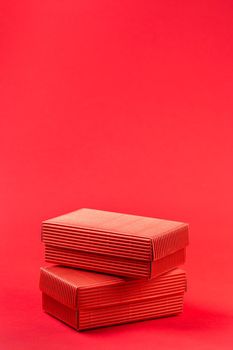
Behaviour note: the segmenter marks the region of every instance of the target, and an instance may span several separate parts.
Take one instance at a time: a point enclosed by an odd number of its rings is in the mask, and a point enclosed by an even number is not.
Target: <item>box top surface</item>
[[[103,274],[96,272],[74,269],[57,265],[53,265],[55,266],[43,267],[40,270],[45,271],[52,275],[57,279],[60,279],[69,284],[75,287],[76,289],[86,287],[91,287],[99,285],[117,284],[123,282],[127,280],[127,278],[123,278],[106,274]]]
[[[119,277],[111,275],[78,269],[71,268],[57,265],[52,265],[54,266],[42,267],[41,271],[47,272],[51,275],[53,275],[55,279],[59,279],[73,286],[77,289],[82,288],[89,288],[97,286],[106,286],[110,284],[114,284],[125,283],[133,280],[131,278],[123,277]],[[182,269],[176,268],[157,278],[163,279],[163,277],[180,275],[186,273]]]
[[[91,230],[97,230],[103,232],[114,232],[123,235],[130,235],[152,239],[156,237],[167,233],[171,231],[178,230],[184,228],[188,228],[188,224],[181,222],[148,217],[118,213],[92,209],[83,208],[73,212],[50,219],[44,221],[43,224],[49,224],[69,226]]]

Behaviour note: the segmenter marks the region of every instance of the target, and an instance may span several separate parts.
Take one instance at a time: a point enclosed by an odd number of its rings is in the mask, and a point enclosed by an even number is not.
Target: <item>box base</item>
[[[44,311],[49,314],[77,330],[84,330],[133,322],[147,320],[151,319],[177,315],[183,311],[183,299],[184,293],[175,294],[164,297],[147,300],[143,300],[122,305],[109,306],[104,308],[84,309],[79,310],[72,309],[60,303],[42,292],[42,302]]]

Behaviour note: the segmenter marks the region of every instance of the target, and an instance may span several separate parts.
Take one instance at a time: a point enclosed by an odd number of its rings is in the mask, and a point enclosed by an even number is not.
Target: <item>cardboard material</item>
[[[148,280],[136,280],[74,269],[58,266],[41,268],[40,281],[40,288],[42,292],[43,308],[46,312],[59,319],[78,330],[83,330],[98,327],[124,323],[166,316],[174,315],[182,312],[183,306],[183,298],[186,287],[186,276],[184,271],[180,269],[176,269],[164,274],[159,277]]]
[[[184,223],[166,220],[103,211],[83,208],[68,214],[52,219],[44,221],[42,225],[42,240],[45,244],[46,256],[46,261],[56,263],[119,275],[140,278],[152,278],[173,268],[185,262],[185,248],[188,243],[188,225]]]
[[[185,261],[185,249],[180,250],[172,254],[153,262],[128,259],[97,254],[82,252],[69,249],[45,245],[45,259],[47,262],[94,271],[106,273],[107,272],[115,275],[136,278],[143,278],[156,277],[165,272],[177,266],[182,265]]]

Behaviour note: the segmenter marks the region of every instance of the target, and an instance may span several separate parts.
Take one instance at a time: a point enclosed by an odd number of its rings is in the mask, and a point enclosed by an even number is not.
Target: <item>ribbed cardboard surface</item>
[[[144,277],[150,278],[159,274],[184,262],[184,250],[188,243],[188,225],[184,223],[124,214],[114,213],[84,208],[68,214],[52,219],[44,221],[42,225],[42,239],[46,246],[46,261],[50,262],[66,264],[72,266],[125,276]],[[183,251],[183,258],[181,259],[181,251]],[[156,265],[158,265],[158,269],[159,273],[157,272]],[[98,265],[101,266],[99,270]]]
[[[184,270],[176,269],[171,271],[159,277],[148,280],[134,280],[68,268],[57,266],[51,266],[53,267],[41,268],[40,286],[43,296],[43,306],[44,310],[60,320],[79,330],[104,326],[147,319],[165,316],[172,315],[182,312],[183,304],[183,296],[186,289],[186,276]]]
[[[113,274],[119,276],[125,276],[135,278],[141,278],[156,277],[165,272],[166,272],[175,267],[181,265],[185,262],[185,249],[182,249],[175,252],[156,261],[143,261],[109,256],[105,255],[82,252],[60,247],[49,246],[46,243],[45,248],[45,259],[47,262],[94,271]]]
[[[147,301],[143,301],[139,303],[125,304],[115,307],[111,306],[105,309],[84,309],[79,311],[70,308],[64,305],[43,293],[42,294],[43,308],[45,312],[58,319],[66,323],[77,330],[85,330],[100,327],[115,325],[158,318],[168,316],[173,316],[183,312],[183,297],[184,293],[165,297],[158,299],[154,299]]]

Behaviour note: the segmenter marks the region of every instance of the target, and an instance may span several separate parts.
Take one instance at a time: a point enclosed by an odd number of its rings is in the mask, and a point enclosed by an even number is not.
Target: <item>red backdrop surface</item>
[[[232,349],[232,276],[233,120],[233,1],[141,1],[69,0],[13,1],[1,1],[0,110],[1,203],[0,287],[0,349],[120,349]],[[40,242],[40,226],[41,220],[74,210],[81,207],[88,207],[186,221],[190,223],[190,245],[187,256],[188,288],[183,316],[78,333],[42,312],[38,286],[39,266],[43,264],[43,248]]]

